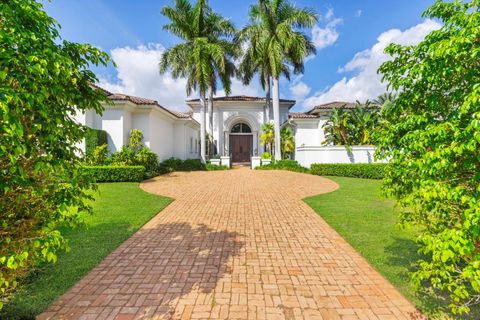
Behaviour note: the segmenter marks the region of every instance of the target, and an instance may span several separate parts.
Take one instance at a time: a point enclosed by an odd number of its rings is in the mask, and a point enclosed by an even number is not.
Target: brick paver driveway
[[[334,182],[317,176],[280,171],[254,171],[244,168],[223,172],[176,173],[145,182],[141,186],[146,191],[172,197],[176,200],[115,251],[44,313],[41,318],[90,319],[364,319],[410,319],[414,310],[411,304],[404,298],[311,209],[301,199],[307,196],[332,191],[338,187]]]

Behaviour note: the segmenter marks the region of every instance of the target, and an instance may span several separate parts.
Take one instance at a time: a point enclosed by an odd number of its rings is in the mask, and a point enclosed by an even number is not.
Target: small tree
[[[269,122],[270,123],[267,123],[263,124],[262,128],[261,137],[260,136],[262,145],[264,145],[266,149],[266,152],[272,154],[273,149],[274,137],[274,124]]]
[[[134,129],[132,130],[131,130],[129,138],[129,145],[128,143],[129,148],[133,150],[134,152],[138,152],[140,149],[144,147],[143,140],[144,136],[142,131],[138,129]]]
[[[418,261],[418,270],[412,275],[417,284],[428,282],[436,289],[449,293],[452,310],[457,313],[469,312],[470,307],[480,303],[480,81],[480,0],[444,2],[438,1],[424,13],[425,17],[440,19],[443,24],[440,29],[432,32],[422,42],[415,46],[389,45],[386,50],[394,59],[383,64],[379,70],[391,89],[400,92],[392,108],[387,108],[383,114],[387,122],[380,136],[381,154],[390,160],[386,173],[385,191],[396,197],[403,210],[400,218],[403,223],[417,226],[420,231],[418,240],[425,258]]]
[[[291,128],[289,127],[282,127],[281,132],[281,143],[282,159],[286,159],[290,158],[290,157],[295,150],[295,146],[293,133]]]
[[[73,119],[72,115],[90,109],[102,113],[100,101],[106,99],[103,93],[92,88],[91,83],[96,82],[96,76],[88,69],[93,65],[106,65],[109,59],[106,54],[91,46],[61,40],[58,33],[58,24],[43,11],[42,4],[33,0],[11,0],[0,2],[0,242],[0,307],[14,287],[18,278],[28,272],[29,268],[41,262],[52,262],[56,260],[56,251],[67,248],[67,243],[58,230],[59,225],[75,226],[80,222],[79,213],[92,211],[86,200],[91,198],[86,191],[92,187],[89,180],[80,174],[80,159],[76,156],[82,152],[75,146],[86,136],[86,128],[80,125]],[[73,206],[79,210],[70,210]]]

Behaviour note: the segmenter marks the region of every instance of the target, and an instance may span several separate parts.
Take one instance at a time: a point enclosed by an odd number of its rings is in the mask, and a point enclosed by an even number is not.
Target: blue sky
[[[430,31],[439,27],[438,23],[422,18],[421,14],[433,1],[400,0],[334,1],[294,0],[296,6],[313,8],[320,16],[320,21],[314,29],[305,31],[314,41],[317,47],[317,56],[308,58],[305,75],[281,82],[281,93],[283,97],[297,99],[296,110],[305,110],[317,104],[335,100],[363,100],[374,97],[385,90],[375,72],[381,62],[387,59],[382,50],[391,41],[409,45],[417,43]],[[161,7],[173,4],[168,0],[157,1],[149,0],[125,1],[111,0],[54,0],[44,3],[47,12],[62,25],[61,34],[67,40],[93,44],[111,54],[117,63],[118,68],[109,67],[95,70],[103,86],[110,90],[157,99],[164,106],[181,110],[186,108],[183,102],[185,98],[184,80],[174,80],[169,75],[159,76],[156,64],[163,50],[177,43],[177,39],[161,29],[166,20],[160,13]],[[256,1],[239,1],[209,0],[215,11],[232,20],[238,28],[243,27],[248,20],[248,7]],[[247,87],[243,87],[235,81],[232,94],[264,95],[256,81]]]

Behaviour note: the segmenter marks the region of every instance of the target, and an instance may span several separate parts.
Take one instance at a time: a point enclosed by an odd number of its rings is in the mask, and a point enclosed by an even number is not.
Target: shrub
[[[94,129],[90,128],[87,128],[87,130],[85,140],[85,153],[87,156],[92,155],[95,151],[96,148],[105,145],[107,145],[107,132],[103,130]]]
[[[144,147],[143,142],[142,142],[144,137],[142,131],[138,129],[134,129],[130,131],[129,142],[128,147],[134,151],[135,152],[137,152]]]
[[[265,152],[263,153],[261,158],[264,159],[272,159],[272,156],[269,152]]]
[[[104,145],[98,146],[95,148],[93,153],[89,154],[87,154],[86,162],[90,165],[105,165],[108,159],[108,155],[109,151],[106,144],[102,144]]]
[[[42,2],[31,0],[0,1],[0,174],[0,308],[14,288],[18,279],[29,272],[31,268],[45,262],[55,262],[58,251],[69,247],[59,230],[59,226],[77,226],[81,221],[80,216],[92,211],[89,205],[91,183],[80,174],[80,160],[77,156],[79,150],[76,145],[86,138],[86,129],[77,122],[73,116],[86,110],[93,110],[100,113],[103,109],[100,102],[106,100],[105,94],[90,85],[97,80],[90,68],[108,63],[109,59],[107,54],[90,45],[70,42],[59,37],[59,25],[44,12]],[[72,212],[71,207],[79,209]]]
[[[134,165],[138,166],[142,166],[145,167],[145,171],[146,177],[152,177],[156,175],[158,171],[158,156],[148,148],[142,148],[135,154],[134,159]]]
[[[145,173],[145,168],[142,166],[86,166],[82,168],[82,172],[87,176],[91,178],[97,182],[139,182],[143,180]]]
[[[286,170],[290,171],[306,173],[310,171],[306,168],[301,166],[296,161],[292,160],[283,160],[279,161],[276,161],[270,164],[257,167],[256,166],[256,170]]]
[[[227,166],[221,165],[213,165],[209,163],[207,163],[206,166],[206,170],[209,171],[219,171],[228,170],[231,169]]]
[[[335,176],[350,177],[370,179],[382,179],[384,175],[386,164],[378,163],[373,164],[312,164],[310,169],[311,173],[315,175],[328,176]]]
[[[170,158],[160,163],[158,171],[162,174],[168,173],[176,171],[203,171],[207,170],[206,166],[198,159],[191,159],[183,160],[174,158]]]
[[[129,166],[135,165],[135,153],[132,149],[127,146],[123,146],[120,151],[115,152],[111,157],[111,160],[112,164],[119,163]]]

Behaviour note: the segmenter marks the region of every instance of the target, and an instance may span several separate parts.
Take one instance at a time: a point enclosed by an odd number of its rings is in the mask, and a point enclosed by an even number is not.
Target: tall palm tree
[[[275,136],[275,159],[281,160],[280,127],[280,106],[279,79],[286,66],[290,66],[296,74],[304,71],[304,60],[307,56],[315,53],[315,48],[311,40],[299,29],[310,28],[318,21],[317,15],[311,9],[298,9],[287,0],[258,0],[257,4],[251,6],[250,11],[250,16],[251,22],[242,32],[242,38],[249,41],[252,48],[255,59],[261,61],[263,54],[266,62],[262,69],[267,76],[272,78],[273,108]]]
[[[249,31],[251,27],[249,25],[239,32],[236,40],[239,44],[246,43],[247,46],[241,60],[238,73],[244,85],[248,85],[257,73],[259,76],[260,84],[265,92],[265,104],[266,122],[270,122],[271,104],[271,71],[269,67],[268,50],[266,38],[249,38]],[[290,80],[290,71],[287,65],[283,64],[282,67],[282,75],[288,80]]]
[[[235,29],[229,21],[214,13],[208,5],[207,0],[198,0],[195,6],[192,6],[188,0],[175,0],[175,7],[163,7],[161,13],[171,21],[162,28],[181,38],[183,42],[166,50],[160,62],[160,72],[164,73],[170,70],[174,78],[187,78],[186,90],[188,95],[198,90],[200,96],[201,114],[201,137],[201,161],[205,164],[206,138],[206,95],[208,91],[210,102],[213,102],[213,95],[216,91],[216,80],[218,76],[226,93],[229,94],[231,85],[230,70],[232,66],[231,60],[236,48],[228,38],[234,35]]]

